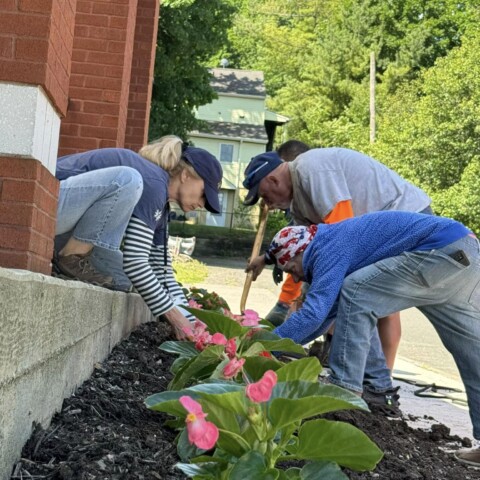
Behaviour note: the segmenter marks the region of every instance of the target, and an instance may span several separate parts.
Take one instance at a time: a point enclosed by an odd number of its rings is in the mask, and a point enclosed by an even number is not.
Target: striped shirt
[[[171,258],[166,241],[162,242],[157,238],[154,243],[155,232],[144,222],[132,215],[125,233],[123,254],[124,260],[123,268],[125,272],[134,286],[146,303],[155,317],[160,316],[177,306],[186,317],[192,320],[195,318],[181,307],[187,305],[187,300],[174,275]],[[168,236],[165,232],[164,239]]]

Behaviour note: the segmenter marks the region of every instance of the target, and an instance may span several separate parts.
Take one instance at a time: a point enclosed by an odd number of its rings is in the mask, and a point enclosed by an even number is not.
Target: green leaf
[[[190,444],[188,437],[188,433],[185,427],[181,432],[178,438],[177,447],[177,452],[181,460],[185,462],[190,460],[192,458],[197,457],[202,454],[205,450],[198,449],[194,444]]]
[[[304,355],[306,354],[304,349],[301,345],[297,344],[290,339],[286,338],[282,338],[272,332],[265,330],[257,330],[251,339],[251,343],[260,342],[265,348],[263,349],[269,351],[288,352],[292,352]]]
[[[186,395],[190,396],[197,401],[200,398],[202,393],[213,394],[220,394],[239,391],[244,392],[244,386],[239,385],[232,383],[223,383],[208,383],[200,384],[178,391],[166,391],[152,395],[146,398],[144,402],[149,409],[162,412],[181,417],[185,416],[186,412],[182,405],[178,401],[181,396]]]
[[[147,407],[148,408],[155,411],[160,411],[174,416],[181,417],[185,417],[186,413],[187,413],[183,406],[178,401],[181,396],[187,394],[186,391],[165,391],[160,393],[154,394],[146,398],[144,402]],[[191,395],[193,399],[196,396]]]
[[[232,319],[216,312],[188,307],[183,307],[187,310],[192,313],[195,317],[204,322],[207,326],[209,331],[212,335],[218,332],[223,334],[228,339],[240,336],[248,331],[248,328],[242,326]]]
[[[299,480],[301,479],[300,475],[301,469],[296,467],[292,467],[285,471],[284,473],[287,480]]]
[[[279,475],[278,469],[268,469],[266,466],[266,462],[264,456],[258,452],[254,451],[250,451],[243,456],[242,456],[234,466],[230,473],[229,480],[277,480]]]
[[[241,356],[244,357],[259,356],[260,353],[266,351],[266,350],[265,346],[261,343],[260,342],[256,342],[249,346],[250,347],[246,350],[248,351],[243,352]]]
[[[190,463],[178,463],[174,466],[182,471],[186,475],[191,478],[220,478],[221,473],[222,469],[218,463],[213,462],[209,463],[194,464]]]
[[[170,368],[171,374],[175,375],[181,370],[190,359],[191,358],[183,357],[178,357],[172,364]]]
[[[169,385],[169,390],[176,390],[183,387],[188,383],[198,379],[201,372],[204,376],[206,368],[214,371],[216,365],[222,361],[224,348],[222,345],[216,345],[208,347],[197,356],[193,358],[188,362],[179,371],[172,380]]]
[[[273,341],[262,340],[262,343],[267,351],[280,352],[289,352],[296,353],[302,355],[306,355],[305,349],[300,345],[296,343],[290,339],[285,338]]]
[[[283,363],[274,358],[269,358],[261,356],[255,357],[247,357],[243,368],[246,373],[252,382],[258,381],[263,375],[267,370],[272,370],[277,371],[283,364]]]
[[[336,463],[324,461],[319,461],[306,464],[302,469],[300,473],[299,479],[304,480],[348,480],[349,477],[347,477]]]
[[[250,450],[251,450],[251,447],[242,436],[233,432],[225,430],[219,429],[220,434],[217,443],[217,447],[223,450],[236,457],[240,457]]]
[[[322,369],[319,360],[315,357],[307,357],[286,364],[276,371],[278,380],[280,382],[284,382],[292,380],[303,380],[311,382],[316,382]]]
[[[209,395],[207,394],[201,394],[201,402],[205,412],[208,413],[208,420],[212,422],[218,427],[222,429],[227,430],[236,434],[240,434],[240,428],[237,415],[246,415],[246,409],[243,391],[229,393]]]
[[[271,422],[277,429],[281,429],[292,423],[318,415],[334,411],[360,408],[351,403],[334,397],[320,395],[294,399],[285,399],[279,398],[272,401],[269,410],[269,417]]]
[[[198,355],[199,351],[197,350],[192,342],[182,341],[167,341],[162,343],[159,347],[159,349],[169,353],[179,354],[182,357],[194,357]]]
[[[299,430],[298,435],[298,447],[295,453],[295,458],[307,460],[324,460],[331,461],[348,468],[358,471],[373,470],[384,455],[376,444],[369,439],[367,435],[352,425],[342,422],[335,422],[321,419],[305,422]]]
[[[309,382],[302,380],[292,380],[287,382],[279,382],[274,388],[272,394],[271,401],[277,398],[294,399],[316,396],[330,397],[336,400],[347,402],[350,404],[350,408],[356,408],[368,411],[368,407],[362,398],[351,392],[335,385],[327,385],[316,382]]]
[[[205,402],[205,405],[209,405],[212,411],[214,407],[215,407],[227,410],[237,415],[245,416],[247,413],[247,409],[244,390],[244,386],[241,386],[241,390],[237,391],[220,394],[216,393],[215,394],[203,393],[200,395]]]

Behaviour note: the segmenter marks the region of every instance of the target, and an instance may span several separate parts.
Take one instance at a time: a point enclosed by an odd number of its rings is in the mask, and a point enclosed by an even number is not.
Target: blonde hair
[[[193,178],[200,178],[192,166],[182,159],[182,140],[178,137],[174,135],[167,135],[155,140],[144,146],[138,152],[140,156],[167,171],[170,177],[175,177],[181,174],[185,168]]]

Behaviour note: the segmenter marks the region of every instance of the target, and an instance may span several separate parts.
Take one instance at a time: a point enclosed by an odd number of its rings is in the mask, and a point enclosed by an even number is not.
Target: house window
[[[220,144],[220,161],[222,162],[226,162],[231,163],[233,160],[233,152],[234,146],[230,144]]]

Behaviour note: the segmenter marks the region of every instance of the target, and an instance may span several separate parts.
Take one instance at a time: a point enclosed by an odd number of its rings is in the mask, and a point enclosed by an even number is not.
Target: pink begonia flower
[[[193,299],[190,299],[188,302],[189,307],[198,309],[202,309],[202,305],[198,303]]]
[[[243,318],[244,318],[242,322],[241,321],[242,326],[257,326],[259,322],[260,318],[258,314],[258,313],[253,310],[248,310],[248,309],[244,311]]]
[[[206,414],[204,413],[200,404],[188,396],[182,396],[179,400],[183,407],[187,410],[186,423],[189,442],[204,450],[209,450],[213,448],[219,437],[219,431],[216,425],[205,420]]]
[[[203,334],[206,330],[207,329],[207,325],[201,321],[197,319],[198,320],[195,320],[193,324],[193,328],[189,327],[185,327],[181,330],[187,335],[188,339],[192,341],[196,341],[199,336]]]
[[[225,351],[228,357],[231,359],[235,358],[236,354],[237,347],[236,342],[234,338],[232,338],[228,340],[225,347]]]
[[[222,334],[218,332],[211,337],[211,343],[217,345],[226,345],[227,343],[227,338]]]
[[[277,382],[277,377],[276,373],[272,370],[268,370],[259,381],[247,385],[246,390],[246,396],[252,401],[257,403],[264,402],[268,401],[271,397],[272,391]]]
[[[223,370],[223,375],[225,379],[230,379],[236,376],[242,369],[245,362],[245,359],[240,359],[234,358],[228,362],[225,366]]]
[[[204,350],[205,348],[211,341],[212,336],[207,332],[203,332],[195,338],[195,348],[200,351]]]

